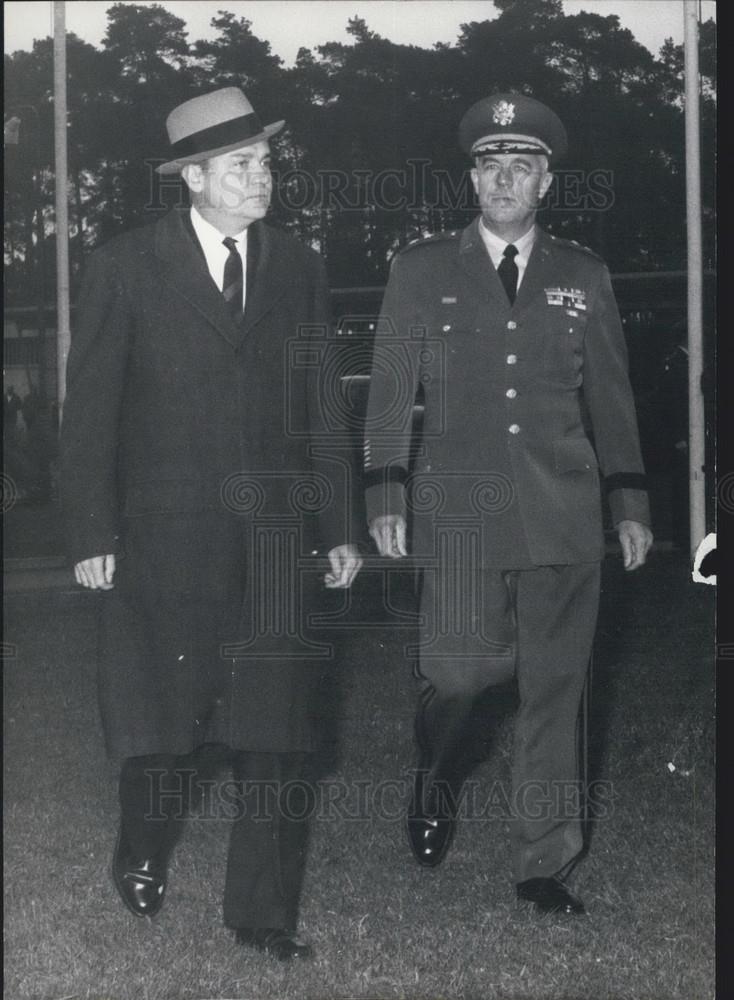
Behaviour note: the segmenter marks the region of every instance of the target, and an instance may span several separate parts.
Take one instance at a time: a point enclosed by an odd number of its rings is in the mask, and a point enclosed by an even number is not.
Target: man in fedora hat
[[[180,172],[191,194],[191,209],[172,211],[155,224],[113,240],[90,256],[69,360],[62,434],[62,487],[69,546],[78,583],[100,593],[100,703],[107,750],[120,765],[121,820],[112,866],[114,882],[126,906],[137,916],[153,916],[164,902],[169,860],[203,747],[225,747],[237,783],[219,803],[233,816],[224,895],[224,918],[241,942],[286,959],[310,954],[295,932],[306,845],[308,798],[303,769],[316,740],[317,697],[330,649],[310,636],[307,617],[319,587],[348,588],[360,566],[359,550],[351,542],[346,461],[311,446],[320,431],[319,379],[312,365],[294,363],[289,349],[310,347],[304,331],[321,336],[329,321],[328,290],[322,260],[313,252],[264,222],[272,191],[268,140],[285,122],[263,125],[240,89],[229,87],[184,102],[166,120],[173,158],[158,169],[163,173]],[[317,573],[319,553],[328,554],[329,567],[322,581]]]
[[[422,568],[421,629],[416,669],[422,690],[415,728],[420,752],[407,828],[416,861],[429,868],[440,864],[450,846],[466,778],[491,727],[492,713],[514,680],[519,692],[510,793],[503,800],[512,827],[517,895],[543,912],[580,915],[585,908],[564,881],[582,850],[576,724],[596,625],[601,560],[604,554],[599,473],[603,476],[627,571],[643,565],[652,540],[633,400],[627,375],[625,342],[607,268],[594,252],[541,230],[534,217],[553,179],[549,171],[566,153],[566,130],[554,112],[533,98],[507,92],[480,100],[462,118],[459,143],[473,162],[471,177],[481,213],[463,232],[444,233],[413,243],[394,259],[382,309],[382,327],[375,346],[368,413],[365,463],[369,528],[382,556],[406,557],[406,509],[413,509],[412,555]],[[412,413],[418,386],[423,392],[422,447],[412,448]]]

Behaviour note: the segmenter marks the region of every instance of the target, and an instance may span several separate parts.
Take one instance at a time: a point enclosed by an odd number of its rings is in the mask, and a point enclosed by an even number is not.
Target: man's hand
[[[363,560],[356,545],[346,544],[331,549],[328,554],[331,566],[331,572],[325,574],[324,580],[326,588],[335,589],[345,589],[350,587],[363,564]]]
[[[623,520],[618,523],[617,528],[623,553],[625,570],[630,571],[640,567],[645,563],[648,552],[652,544],[653,536],[649,528],[642,523],[632,520]]]
[[[407,556],[406,539],[406,519],[401,515],[384,515],[371,520],[369,527],[369,533],[375,542],[380,555],[396,559]]]
[[[110,590],[114,586],[113,581],[116,566],[114,553],[109,555],[91,557],[76,564],[74,570],[76,581],[83,586],[92,589]]]

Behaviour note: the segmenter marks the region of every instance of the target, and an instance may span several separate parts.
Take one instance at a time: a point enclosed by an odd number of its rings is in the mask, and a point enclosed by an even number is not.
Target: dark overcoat
[[[108,749],[113,758],[160,752],[186,753],[205,740],[220,740],[235,748],[274,751],[307,750],[314,744],[315,696],[330,652],[310,636],[308,618],[324,566],[317,558],[348,539],[342,500],[343,469],[326,459],[313,459],[310,433],[319,421],[318,381],[307,342],[324,336],[328,318],[328,292],[321,258],[288,236],[258,221],[249,228],[245,321],[235,323],[211,277],[187,216],[174,211],[153,225],[115,239],[91,255],[83,284],[69,359],[62,433],[62,495],[72,562],[113,552],[117,562],[114,590],[100,594],[99,695]]]
[[[437,539],[443,527],[471,528],[480,542],[475,558],[488,568],[512,569],[597,561],[604,555],[600,478],[606,477],[614,524],[625,518],[650,521],[622,326],[606,266],[592,251],[539,230],[515,303],[511,306],[474,221],[466,230],[413,243],[394,259],[383,305],[372,370],[365,448],[368,517],[404,512],[407,471],[412,470],[407,492],[416,515],[413,551],[418,558],[446,558]],[[413,409],[416,398],[424,407],[423,432],[413,467],[411,460]]]

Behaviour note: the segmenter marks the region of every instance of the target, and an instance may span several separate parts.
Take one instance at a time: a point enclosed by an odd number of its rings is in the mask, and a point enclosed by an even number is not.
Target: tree
[[[108,26],[102,43],[105,49],[120,67],[124,79],[142,83],[162,82],[185,67],[189,53],[185,22],[157,4],[146,6],[134,4],[116,3],[107,10]]]
[[[716,106],[717,38],[716,23],[710,19],[700,25],[699,42],[699,68],[701,79],[701,176],[702,182],[704,258],[708,267],[715,268],[716,252],[715,204],[716,198],[716,163],[714,153],[717,133],[716,124]],[[668,38],[660,50],[659,68],[657,76],[659,103],[669,109],[682,109],[684,104],[684,49],[682,45],[676,45]],[[669,165],[669,172],[675,172],[682,188],[685,168],[683,130],[681,125],[678,147],[675,158]]]
[[[194,80],[197,87],[210,89],[226,86],[238,86],[244,90],[261,116],[270,114],[282,117],[277,111],[278,99],[282,90],[282,60],[271,52],[270,43],[260,39],[252,33],[251,22],[230,12],[220,11],[211,21],[211,26],[217,29],[219,35],[213,40],[197,40],[191,49],[195,60]]]
[[[5,58],[6,107],[20,118],[19,143],[6,152],[6,232],[14,233],[13,257],[24,261],[26,273],[19,287],[10,279],[8,294],[38,295],[42,287],[47,298],[53,298],[54,255],[42,246],[53,232],[53,44],[50,38],[35,41],[31,52],[16,52]],[[86,203],[95,196],[96,182],[90,171],[96,156],[96,143],[103,134],[98,119],[100,96],[114,88],[114,80],[104,53],[70,33],[67,37],[67,75],[71,198],[72,263],[78,268],[83,260]],[[18,215],[26,219],[21,236]],[[37,217],[35,225],[31,221],[35,213]]]
[[[477,210],[466,174],[470,163],[457,144],[460,115],[476,100],[500,89],[535,95],[555,109],[568,126],[571,152],[559,171],[544,222],[556,233],[578,239],[603,253],[614,270],[681,268],[686,260],[681,225],[685,215],[682,47],[667,41],[656,58],[615,17],[586,12],[565,17],[560,0],[494,0],[494,18],[462,25],[457,42],[428,48],[392,43],[357,16],[347,22],[348,42],[327,42],[312,51],[301,47],[294,66],[287,69],[246,18],[221,10],[211,21],[215,37],[188,44],[185,22],[158,5],[113,3],[101,49],[68,35],[69,117],[75,262],[92,246],[121,229],[146,221],[162,208],[152,167],[170,155],[164,123],[169,111],[182,100],[221,86],[242,86],[264,122],[285,118],[288,127],[272,140],[276,182],[272,218],[324,253],[332,284],[381,284],[393,250],[418,234],[464,225]],[[10,263],[9,286],[29,293],[38,271],[39,233],[52,231],[52,44],[48,38],[6,58],[6,104],[22,118],[22,145],[8,153],[6,167],[6,262]],[[715,23],[701,25],[703,150],[712,150],[715,139]],[[705,241],[710,260],[714,253],[714,157],[704,156]],[[170,196],[184,201],[184,186]]]
[[[156,195],[156,178],[154,167],[169,155],[164,122],[171,109],[191,95],[193,81],[185,22],[156,3],[149,7],[136,4],[116,3],[108,11],[108,26],[102,44],[118,81],[101,101],[98,110],[102,114],[99,168],[100,174],[101,237],[150,221],[161,208]]]
[[[501,12],[498,19],[463,24],[457,47],[462,56],[461,77],[461,92],[472,102],[494,91],[516,90],[520,92],[545,94],[548,99],[559,90],[562,84],[562,76],[552,64],[550,42],[563,16],[560,0],[495,0],[495,5]]]

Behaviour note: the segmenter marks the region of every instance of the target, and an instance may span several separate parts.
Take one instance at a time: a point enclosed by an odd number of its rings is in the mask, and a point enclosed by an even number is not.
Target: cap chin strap
[[[500,135],[490,135],[476,140],[472,146],[471,155],[475,157],[479,155],[510,153],[518,153],[537,154],[551,156],[552,152],[551,148],[539,138],[531,136],[504,133]]]

